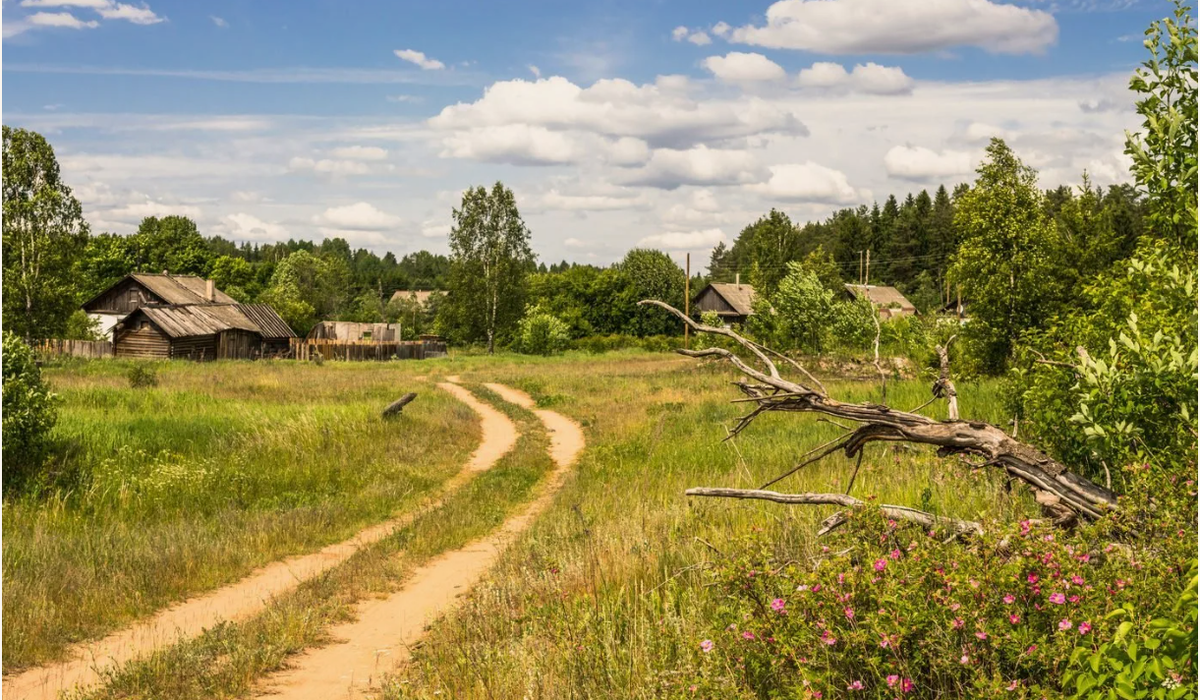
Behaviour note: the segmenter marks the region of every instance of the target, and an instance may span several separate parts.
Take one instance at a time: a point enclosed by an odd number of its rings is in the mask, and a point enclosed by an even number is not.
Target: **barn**
[[[915,306],[898,290],[894,287],[888,286],[845,284],[847,295],[851,298],[866,298],[878,311],[881,319],[885,320],[899,316],[916,315],[917,311]]]
[[[742,324],[753,312],[753,305],[756,295],[754,288],[750,285],[744,285],[739,282],[731,283],[713,283],[708,285],[698,293],[692,306],[692,311],[698,315],[707,312],[715,312],[727,326],[734,323]]]
[[[336,321],[319,321],[307,334],[308,339],[317,339],[347,341],[373,341],[394,342],[399,341],[400,324],[388,323],[371,323]]]

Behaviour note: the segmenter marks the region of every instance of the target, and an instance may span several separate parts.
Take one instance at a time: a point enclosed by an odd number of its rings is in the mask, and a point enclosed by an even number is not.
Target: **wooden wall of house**
[[[218,335],[191,336],[171,339],[170,358],[175,359],[184,359],[196,361],[210,361],[218,358]]]
[[[133,279],[126,279],[87,305],[84,309],[89,312],[99,312],[103,311],[129,313],[148,303],[158,303],[163,300]]]
[[[288,355],[291,351],[291,347],[290,338],[284,337],[280,338],[264,338],[262,342],[262,355],[266,357],[274,357]]]
[[[115,333],[114,348],[115,357],[167,359],[172,356],[172,346],[171,339],[150,322],[142,322],[135,328],[121,328]]]
[[[258,333],[237,329],[231,329],[218,334],[217,357],[221,359],[258,359],[262,353],[262,338]]]
[[[714,290],[710,288],[704,291],[696,300],[692,307],[692,311],[697,314],[710,311],[728,313],[735,312],[735,309],[730,305]]]

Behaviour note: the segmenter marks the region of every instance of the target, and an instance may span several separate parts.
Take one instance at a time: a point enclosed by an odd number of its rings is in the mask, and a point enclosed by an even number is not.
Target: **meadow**
[[[514,452],[432,510],[328,572],[279,597],[252,619],[219,626],[113,673],[90,697],[243,697],[299,650],[329,642],[325,629],[348,615],[355,600],[399,587],[417,564],[490,531],[529,496],[549,467],[545,434],[529,412],[499,400],[481,385],[493,381],[526,390],[539,403],[580,422],[588,444],[559,497],[458,609],[434,625],[406,668],[386,682],[384,697],[657,697],[683,694],[706,662],[698,645],[724,602],[709,567],[765,538],[786,560],[820,554],[815,525],[833,509],[687,499],[682,492],[690,486],[756,487],[793,464],[802,453],[841,434],[842,428],[811,416],[766,415],[735,441],[721,442],[741,412],[729,367],[660,353],[627,351],[548,358],[501,356],[374,364],[223,363],[159,365],[159,386],[131,389],[123,363],[97,362],[51,369],[47,376],[64,399],[60,432],[79,486],[9,503],[4,513],[5,672],[53,659],[72,641],[95,637],[174,601],[238,578],[263,563],[344,538],[356,529],[418,506],[464,462],[480,438],[475,417],[433,384],[449,375],[518,422],[522,435]],[[963,518],[1011,520],[1036,511],[1020,488],[1009,492],[995,473],[937,460],[927,451],[873,445],[853,485],[853,494]],[[778,484],[782,491],[844,491],[854,464],[837,454]],[[962,416],[1004,423],[994,381],[959,385]],[[931,377],[891,382],[888,403],[904,410],[926,403]],[[878,401],[877,383],[830,380],[825,382],[832,395],[851,401]],[[421,394],[397,421],[381,421],[377,411],[408,389]],[[932,404],[926,412],[944,418],[944,405]]]

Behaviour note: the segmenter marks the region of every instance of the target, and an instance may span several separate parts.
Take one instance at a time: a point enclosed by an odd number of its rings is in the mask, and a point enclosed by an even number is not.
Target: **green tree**
[[[80,204],[60,177],[59,167],[51,145],[37,132],[3,126],[3,318],[5,329],[27,339],[55,337],[64,331],[68,319],[80,301],[75,283],[75,268],[86,244],[88,228],[83,218]]]
[[[955,223],[964,240],[954,259],[951,276],[962,285],[963,294],[971,303],[971,321],[964,329],[964,344],[980,370],[993,373],[1002,372],[1011,356],[1015,339],[1028,330],[1039,328],[1058,308],[1060,293],[1057,274],[1051,259],[1053,227],[1045,216],[1036,171],[1022,163],[1001,139],[992,139],[974,185],[956,202]]]
[[[493,354],[498,334],[507,335],[523,312],[527,276],[535,264],[535,256],[530,247],[530,232],[521,217],[512,191],[497,181],[490,192],[482,186],[470,188],[464,193],[461,206],[453,210],[453,227],[450,234],[451,262],[449,292],[446,319],[454,334],[463,340],[486,339],[489,353]]]
[[[300,334],[307,333],[320,318],[331,318],[339,313],[343,308],[348,285],[348,272],[344,261],[339,258],[323,258],[301,249],[284,258],[275,268],[269,286],[260,296],[259,300],[270,305]]]
[[[135,271],[157,273],[165,270],[173,274],[207,276],[210,270],[213,255],[207,242],[199,232],[195,222],[184,216],[173,215],[160,218],[151,216],[144,218],[132,239],[135,252]]]
[[[1,361],[3,366],[3,484],[6,491],[19,489],[40,476],[50,447],[50,433],[57,420],[55,397],[45,385],[31,350],[16,334],[4,330]]]
[[[1195,20],[1185,0],[1175,0],[1174,16],[1154,22],[1147,30],[1144,44],[1152,55],[1130,79],[1130,89],[1144,96],[1136,102],[1138,112],[1144,119],[1142,133],[1127,133],[1126,152],[1133,161],[1132,171],[1139,186],[1147,193],[1150,227],[1157,236],[1171,241],[1187,250],[1197,250],[1197,32]]]
[[[253,266],[243,258],[223,255],[213,260],[210,276],[216,287],[235,299],[244,303],[253,301],[261,290],[259,286]]]
[[[522,353],[548,356],[557,354],[565,350],[570,340],[568,325],[546,310],[538,307],[529,307],[518,325],[518,347]]]
[[[757,323],[765,322],[773,326],[767,332],[775,345],[788,349],[797,349],[807,353],[818,353],[826,347],[833,324],[836,302],[835,294],[823,284],[815,272],[799,263],[792,262],[787,264],[788,273],[780,282],[777,290],[770,297],[769,305],[756,304],[756,315],[751,317]],[[760,334],[766,328],[760,327]]]
[[[637,302],[644,299],[656,299],[682,308],[685,283],[685,273],[666,253],[657,250],[643,249],[632,249],[615,267],[623,284],[621,308],[630,310],[626,318],[625,332],[637,336],[682,334],[682,327],[677,320],[647,307],[636,306]]]

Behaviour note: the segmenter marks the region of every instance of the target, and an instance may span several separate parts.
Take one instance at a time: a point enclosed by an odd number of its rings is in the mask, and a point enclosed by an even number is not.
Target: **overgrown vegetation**
[[[5,331],[3,335],[2,363],[3,369],[3,481],[5,494],[18,491],[41,479],[52,441],[51,432],[57,420],[56,397],[46,385],[31,349],[13,333]]]

